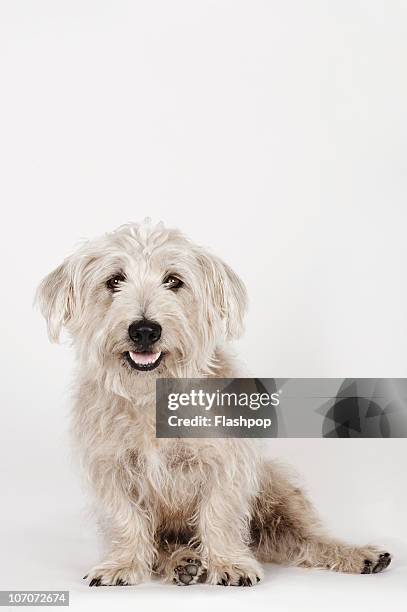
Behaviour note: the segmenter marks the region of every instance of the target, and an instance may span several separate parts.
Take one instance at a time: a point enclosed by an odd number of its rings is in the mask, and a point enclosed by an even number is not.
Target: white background
[[[31,305],[36,285],[84,237],[92,237],[121,224],[148,216],[179,228],[226,259],[246,281],[251,299],[246,334],[238,350],[255,376],[284,377],[407,377],[406,207],[407,3],[389,0],[179,1],[1,0],[0,5],[0,171],[2,291],[1,312],[2,371],[0,588],[71,589],[72,609],[130,609],[247,609],[374,610],[403,607],[407,574],[405,441],[281,440],[270,442],[270,453],[287,460],[299,470],[331,531],[357,542],[380,542],[396,554],[392,569],[376,576],[349,576],[299,569],[269,568],[265,582],[254,589],[176,588],[153,583],[131,588],[89,589],[80,578],[99,559],[95,533],[68,449],[68,392],[73,365],[71,349],[48,345],[43,321]]]

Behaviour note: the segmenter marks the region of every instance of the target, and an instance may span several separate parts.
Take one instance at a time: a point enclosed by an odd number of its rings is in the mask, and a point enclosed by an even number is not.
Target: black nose
[[[129,327],[128,332],[131,339],[140,347],[145,350],[149,348],[153,344],[158,341],[161,336],[162,327],[159,324],[151,321],[145,320],[137,322],[133,322]]]

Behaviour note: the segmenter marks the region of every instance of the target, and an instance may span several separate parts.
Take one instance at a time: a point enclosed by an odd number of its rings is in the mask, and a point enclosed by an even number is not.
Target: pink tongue
[[[161,353],[148,353],[146,352],[142,353],[130,352],[130,355],[132,359],[135,363],[142,364],[147,364],[154,363],[158,358],[160,354]]]

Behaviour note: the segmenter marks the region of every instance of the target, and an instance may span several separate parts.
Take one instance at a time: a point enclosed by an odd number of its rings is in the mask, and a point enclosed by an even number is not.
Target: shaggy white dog
[[[277,466],[261,457],[253,441],[242,439],[156,439],[155,434],[155,381],[157,377],[233,377],[241,375],[225,344],[241,334],[246,305],[246,292],[242,281],[225,263],[185,238],[180,232],[146,222],[127,225],[84,245],[44,279],[37,293],[42,312],[47,320],[50,338],[56,342],[63,327],[69,332],[77,353],[78,367],[73,419],[74,438],[95,495],[95,500],[109,544],[106,559],[87,574],[91,586],[134,584],[147,580],[153,571],[161,574],[167,580],[183,585],[205,580],[212,584],[249,586],[257,583],[263,575],[260,561],[270,561],[365,574],[383,570],[390,562],[390,555],[373,547],[357,548],[332,539],[322,532],[311,506],[300,489],[290,482]]]

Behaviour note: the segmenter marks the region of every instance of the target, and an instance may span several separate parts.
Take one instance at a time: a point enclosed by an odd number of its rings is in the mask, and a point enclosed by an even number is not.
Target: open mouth
[[[138,352],[128,351],[125,355],[127,360],[131,367],[137,370],[142,371],[149,371],[153,370],[157,367],[161,361],[163,356],[162,352],[153,353],[151,352]]]

